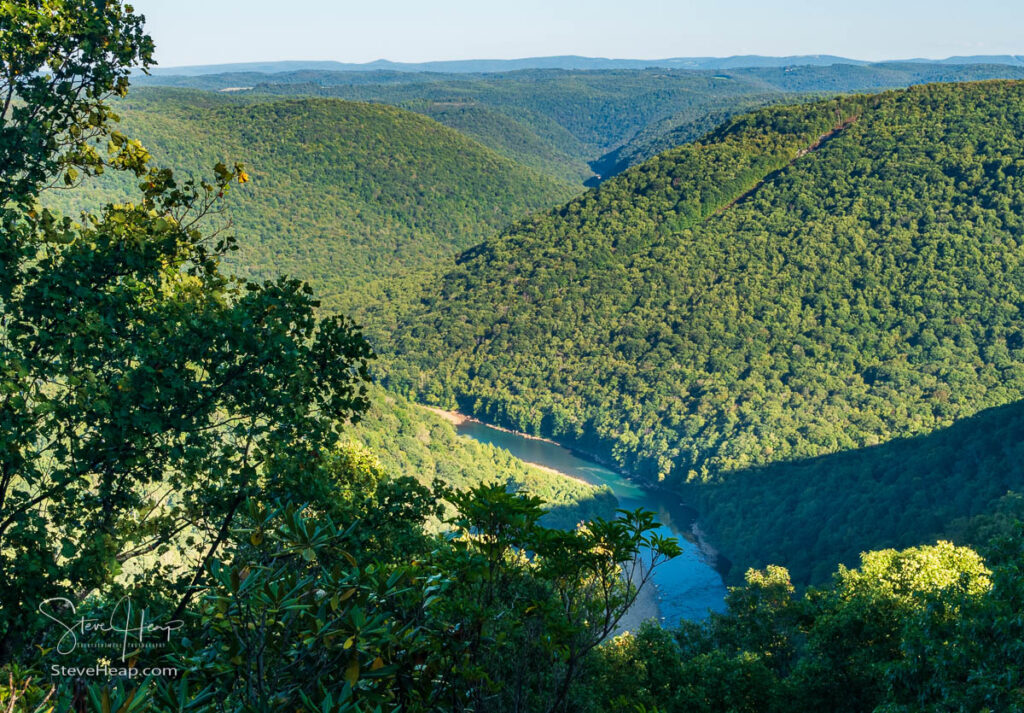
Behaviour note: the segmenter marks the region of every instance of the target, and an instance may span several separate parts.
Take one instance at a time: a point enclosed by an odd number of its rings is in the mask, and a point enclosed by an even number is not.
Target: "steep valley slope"
[[[930,85],[873,96],[848,97],[794,107],[770,108],[733,120],[700,141],[662,154],[557,209],[531,218],[461,254],[452,270],[407,301],[394,333],[380,339],[390,387],[529,433],[544,434],[596,453],[645,478],[678,487],[711,486],[757,466],[798,461],[924,435],[1024,396],[1024,83],[986,82],[960,85]]]

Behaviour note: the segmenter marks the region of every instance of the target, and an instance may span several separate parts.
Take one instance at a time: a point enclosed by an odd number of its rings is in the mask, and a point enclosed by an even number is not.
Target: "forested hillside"
[[[527,213],[559,203],[574,193],[569,185],[535,172],[499,155],[462,134],[416,114],[392,107],[323,99],[244,98],[189,90],[151,89],[136,92],[115,107],[122,117],[121,129],[142,142],[156,162],[193,175],[221,161],[243,161],[251,181],[226,199],[221,219],[232,223],[231,232],[244,236],[229,263],[233,270],[252,278],[287,274],[310,281],[327,307],[341,308],[344,293],[367,281],[466,248]],[[125,199],[135,181],[111,175],[47,199],[63,208],[94,207],[109,199]]]
[[[874,64],[794,62],[781,66],[758,66],[758,58],[749,58],[749,66],[737,60],[718,70],[643,68],[586,71],[545,69],[466,74],[417,73],[394,71],[331,71],[303,70],[266,73],[255,72],[138,78],[140,82],[224,89],[243,94],[331,96],[398,105],[425,114],[469,134],[500,153],[561,178],[581,179],[591,175],[586,163],[601,177],[611,176],[658,153],[697,138],[734,115],[770,103],[794,103],[800,95],[871,91],[923,83],[1024,77],[1024,67],[992,64],[960,64],[915,62]]]
[[[735,120],[700,142],[665,153],[557,210],[524,222],[458,257],[457,267],[412,304],[387,352],[394,356],[386,375],[391,386],[441,404],[458,404],[486,420],[580,444],[647,478],[682,484],[728,480],[732,471],[757,465],[814,457],[923,434],[1024,396],[1024,339],[1019,314],[1024,278],[1020,240],[1024,207],[1024,84],[997,82],[938,86],[765,110]]]
[[[456,100],[449,101],[412,101],[402,104],[403,108],[418,112],[467,135],[503,155],[547,175],[578,184],[588,180],[593,174],[584,157],[588,154],[572,134],[553,120],[521,110],[517,111],[518,119],[505,111],[484,106],[476,102]]]

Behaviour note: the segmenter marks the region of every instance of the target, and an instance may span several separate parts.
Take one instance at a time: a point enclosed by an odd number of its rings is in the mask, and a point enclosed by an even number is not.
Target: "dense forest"
[[[392,104],[425,114],[470,135],[495,150],[528,165],[553,170],[559,178],[578,177],[581,165],[589,163],[599,177],[609,177],[658,153],[694,139],[735,115],[768,103],[792,103],[802,95],[873,91],[922,83],[1024,78],[1023,67],[1007,65],[928,63],[903,63],[758,66],[758,58],[750,58],[750,66],[734,62],[727,69],[703,70],[644,68],[589,71],[538,69],[471,74],[416,73],[395,71],[341,72],[311,70],[195,76],[158,75],[144,80],[148,83],[235,90],[242,95],[298,95],[331,96]]]
[[[144,146],[117,128],[110,101],[127,93],[129,66],[150,63],[153,47],[141,17],[116,1],[0,4],[0,705],[6,712],[318,712],[564,710],[582,675],[584,662],[608,638],[654,570],[681,550],[660,535],[650,512],[624,513],[554,530],[541,522],[553,514],[542,499],[521,488],[538,482],[557,506],[583,492],[607,503],[606,495],[499,461],[494,449],[472,448],[396,399],[387,415],[400,421],[388,446],[412,434],[427,453],[408,448],[387,473],[371,451],[353,442],[377,434],[356,428],[369,420],[374,352],[350,319],[326,312],[307,282],[228,275],[221,267],[239,243],[212,224],[226,198],[255,179],[241,163],[216,162],[197,176],[154,163]],[[124,197],[72,218],[43,203],[56,186],[74,192],[89,176],[122,175],[130,187]],[[434,480],[429,488],[401,472],[442,448],[464,452],[463,481]],[[270,109],[314,113],[344,106],[336,102],[290,102]],[[427,120],[387,108],[383,114],[423,126]],[[428,123],[442,142],[453,133]],[[504,483],[502,469],[524,482]]]
[[[1020,331],[1024,83],[946,85],[758,110],[639,165],[565,205],[520,220],[498,235],[495,226],[569,190],[430,120],[402,110],[321,99],[274,101],[188,92],[145,94],[142,121],[127,96],[132,66],[150,67],[154,48],[141,15],[115,0],[0,2],[0,455],[0,709],[10,713],[581,713],[585,711],[660,713],[894,713],[1024,710],[1024,504],[1019,489],[1024,337]],[[785,561],[736,574],[723,611],[703,621],[619,627],[656,570],[682,552],[645,510],[610,512],[611,494],[520,464],[503,451],[463,440],[443,417],[372,383],[375,367],[395,389],[579,444],[699,502],[715,535],[735,548],[738,565]],[[282,267],[318,267],[284,248],[322,253],[304,210],[390,234],[339,244],[339,271],[371,335]],[[406,235],[410,259],[432,258],[384,283],[371,273]],[[297,222],[290,244],[269,242],[268,216]],[[289,202],[260,213],[254,191]],[[470,227],[483,242],[453,254]],[[152,153],[129,132],[134,121],[154,144]],[[256,166],[224,159],[248,146]]]
[[[325,99],[260,101],[188,90],[148,89],[116,103],[122,131],[140,140],[156,161],[195,176],[219,161],[244,161],[251,181],[228,196],[221,207],[223,224],[230,220],[230,232],[246,235],[228,261],[235,272],[255,278],[287,274],[311,281],[325,305],[339,310],[345,292],[365,282],[457,252],[532,211],[557,204],[576,192],[567,183],[539,174],[497,154],[460,133],[414,113],[390,107]],[[95,208],[108,200],[123,200],[134,187],[134,181],[110,172],[72,191],[60,192],[47,200],[63,209]]]
[[[534,217],[460,255],[454,269],[412,301],[392,341],[381,342],[388,385],[435,403],[456,406],[498,424],[555,437],[612,458],[627,471],[672,484],[716,483],[752,466],[814,457],[924,434],[1024,396],[1024,342],[1020,330],[1020,217],[1024,204],[1021,83],[938,85],[762,111],[734,120],[701,141],[662,154],[559,209]],[[831,561],[848,558],[851,541]]]

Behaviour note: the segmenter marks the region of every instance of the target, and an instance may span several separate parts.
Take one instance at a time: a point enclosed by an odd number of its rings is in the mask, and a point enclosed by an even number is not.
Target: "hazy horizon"
[[[1012,6],[999,0],[978,0],[967,10],[952,1],[894,3],[870,0],[849,7],[797,0],[769,3],[746,0],[725,4],[686,1],[636,0],[627,7],[611,0],[523,0],[515,5],[445,0],[429,5],[400,0],[376,4],[311,0],[286,10],[268,0],[205,2],[198,0],[136,0],[135,7],[144,14],[157,45],[156,59],[162,67],[277,61],[330,61],[361,64],[382,59],[404,63],[527,58],[570,55],[596,58],[656,60],[679,57],[833,55],[868,62],[905,59],[943,59],[955,55],[1024,55],[1019,29],[1024,25],[1024,5]]]
[[[314,64],[367,65],[382,63],[413,65],[467,62],[512,62],[553,58],[575,58],[614,62],[618,61],[655,62],[683,59],[715,59],[726,60],[738,57],[759,57],[770,59],[792,57],[829,57],[867,64],[904,61],[943,62],[959,57],[1014,57],[1024,62],[1023,52],[981,53],[926,57],[922,56],[897,56],[872,59],[839,55],[835,53],[790,53],[782,55],[769,55],[752,53],[725,55],[692,55],[639,57],[582,55],[567,53],[541,55],[498,57],[489,56],[446,58],[433,58],[417,60],[395,60],[386,56],[359,62],[326,58],[306,57],[294,58],[290,57],[268,58],[218,62],[204,62],[172,65],[162,64],[156,65],[160,70],[183,69],[194,67],[268,64]]]

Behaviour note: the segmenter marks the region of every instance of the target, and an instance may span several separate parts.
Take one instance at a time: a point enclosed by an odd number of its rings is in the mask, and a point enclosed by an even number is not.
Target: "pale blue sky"
[[[383,58],[398,61],[521,57],[564,54],[624,58],[659,58],[682,56],[832,54],[867,60],[971,54],[1024,54],[1024,3],[1017,0],[824,0],[737,0],[732,2],[677,0],[513,0],[499,3],[482,0],[291,0],[133,0],[134,7],[147,16],[150,32],[158,44],[157,59],[162,66],[269,60],[328,60],[362,62]]]

